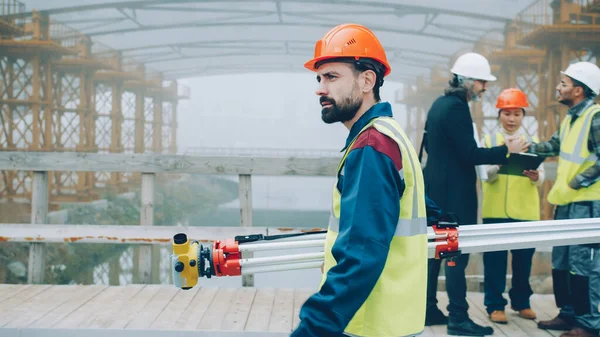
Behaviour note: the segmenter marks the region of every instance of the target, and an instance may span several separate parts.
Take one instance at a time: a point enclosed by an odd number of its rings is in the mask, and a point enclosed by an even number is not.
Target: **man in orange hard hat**
[[[349,130],[342,159],[337,170],[337,181],[334,187],[331,215],[324,250],[324,272],[320,290],[306,301],[301,310],[299,327],[292,333],[292,337],[317,336],[414,336],[424,330],[425,311],[427,260],[426,206],[423,179],[416,152],[401,127],[393,118],[390,103],[380,101],[379,89],[391,69],[382,46],[374,34],[367,28],[356,24],[344,24],[334,28],[316,43],[314,58],[306,63],[305,67],[317,73],[318,88],[316,94],[320,97],[322,119],[326,124],[342,122]]]

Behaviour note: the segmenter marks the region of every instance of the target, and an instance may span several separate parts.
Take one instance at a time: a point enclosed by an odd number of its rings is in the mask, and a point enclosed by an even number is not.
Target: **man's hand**
[[[539,172],[536,170],[526,170],[522,173],[527,177],[533,182],[537,182],[539,179]]]
[[[513,136],[511,137],[507,137],[507,142],[506,144],[510,153],[520,153],[525,152],[528,150],[530,143],[525,142],[521,137],[517,136]]]

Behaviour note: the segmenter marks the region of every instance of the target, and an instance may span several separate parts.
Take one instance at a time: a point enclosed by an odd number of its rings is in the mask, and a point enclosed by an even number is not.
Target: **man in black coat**
[[[427,160],[424,174],[426,193],[441,209],[443,213],[453,213],[457,215],[460,223],[465,225],[477,223],[476,165],[489,164],[505,164],[509,153],[525,152],[527,145],[518,138],[507,138],[507,144],[487,149],[478,147],[474,137],[473,123],[468,103],[479,101],[487,86],[487,82],[497,80],[491,73],[490,65],[485,57],[475,53],[467,53],[458,58],[451,71],[454,75],[444,95],[439,97],[433,104],[428,113],[425,129],[426,133],[424,140],[427,153]],[[494,334],[492,328],[478,325],[469,318],[467,311],[465,269],[468,263],[469,254],[464,254],[456,259],[456,265],[445,269],[447,291],[449,300],[447,319],[437,306],[436,290],[441,261],[429,259],[426,325],[448,324],[448,335],[481,336]]]

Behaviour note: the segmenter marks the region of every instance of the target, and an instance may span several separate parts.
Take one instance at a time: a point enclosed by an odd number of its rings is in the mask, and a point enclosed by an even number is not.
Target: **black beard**
[[[355,116],[358,110],[362,104],[362,99],[358,98],[354,100],[350,97],[345,98],[342,103],[338,104],[333,98],[328,98],[323,96],[319,99],[321,103],[326,102],[331,104],[331,107],[322,109],[322,119],[324,123],[330,124],[338,122],[344,122],[352,120]]]
[[[559,100],[559,104],[560,103],[567,106],[568,107],[572,107],[573,105],[573,101],[569,99],[561,99],[563,100]]]

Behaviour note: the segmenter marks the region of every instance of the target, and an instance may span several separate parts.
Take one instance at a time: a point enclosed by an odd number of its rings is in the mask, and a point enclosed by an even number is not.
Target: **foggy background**
[[[404,127],[406,123],[406,109],[395,101],[398,92],[413,84],[418,74],[428,78],[430,65],[440,64],[449,69],[452,54],[473,50],[470,42],[392,32],[388,29],[452,36],[473,41],[486,34],[499,35],[505,26],[501,23],[442,14],[424,19],[436,23],[428,27],[417,8],[400,13],[392,12],[381,13],[386,4],[401,4],[432,7],[512,19],[533,0],[421,0],[420,2],[400,1],[330,1],[301,3],[280,1],[284,11],[312,10],[321,14],[312,18],[284,15],[286,22],[306,24],[285,26],[267,25],[235,26],[236,21],[277,22],[277,14],[264,17],[238,19],[234,12],[241,9],[274,11],[274,1],[255,2],[231,1],[179,4],[199,11],[182,12],[154,10],[118,12],[114,9],[59,14],[50,16],[86,33],[138,27],[133,22],[119,22],[107,27],[99,27],[85,20],[127,15],[146,25],[164,25],[188,22],[204,23],[213,20],[233,23],[226,25],[121,33],[93,36],[93,41],[118,50],[156,44],[180,43],[192,41],[237,41],[236,43],[210,49],[176,50],[167,47],[154,49],[155,55],[148,56],[139,51],[124,55],[140,62],[150,61],[147,68],[153,72],[164,71],[168,79],[176,78],[191,88],[190,100],[180,100],[177,109],[177,144],[179,153],[190,153],[199,148],[255,148],[324,150],[338,152],[344,145],[348,131],[342,124],[327,125],[321,122],[315,74],[303,68],[303,64],[313,56],[314,43],[331,28],[342,23],[354,22],[387,30],[372,29],[385,47],[393,70],[381,90],[382,100],[392,103],[394,116]],[[268,177],[252,176],[254,226],[326,228],[334,179],[329,177]],[[320,280],[320,270],[306,270],[256,275],[256,286],[266,285],[315,288]],[[239,200],[221,203],[216,213],[197,217],[188,225],[207,226],[239,226]],[[106,0],[22,0],[29,11],[117,2]],[[239,278],[200,280],[203,285],[240,285]],[[265,52],[261,46],[281,46],[285,45],[285,52]],[[345,14],[338,13],[346,2],[354,12]],[[423,55],[417,51],[438,53],[448,56]],[[254,51],[250,41],[262,40]],[[356,15],[361,6],[366,14]],[[238,177],[226,177],[234,182]],[[203,12],[202,8],[215,10]],[[233,14],[224,13],[229,8]]]

